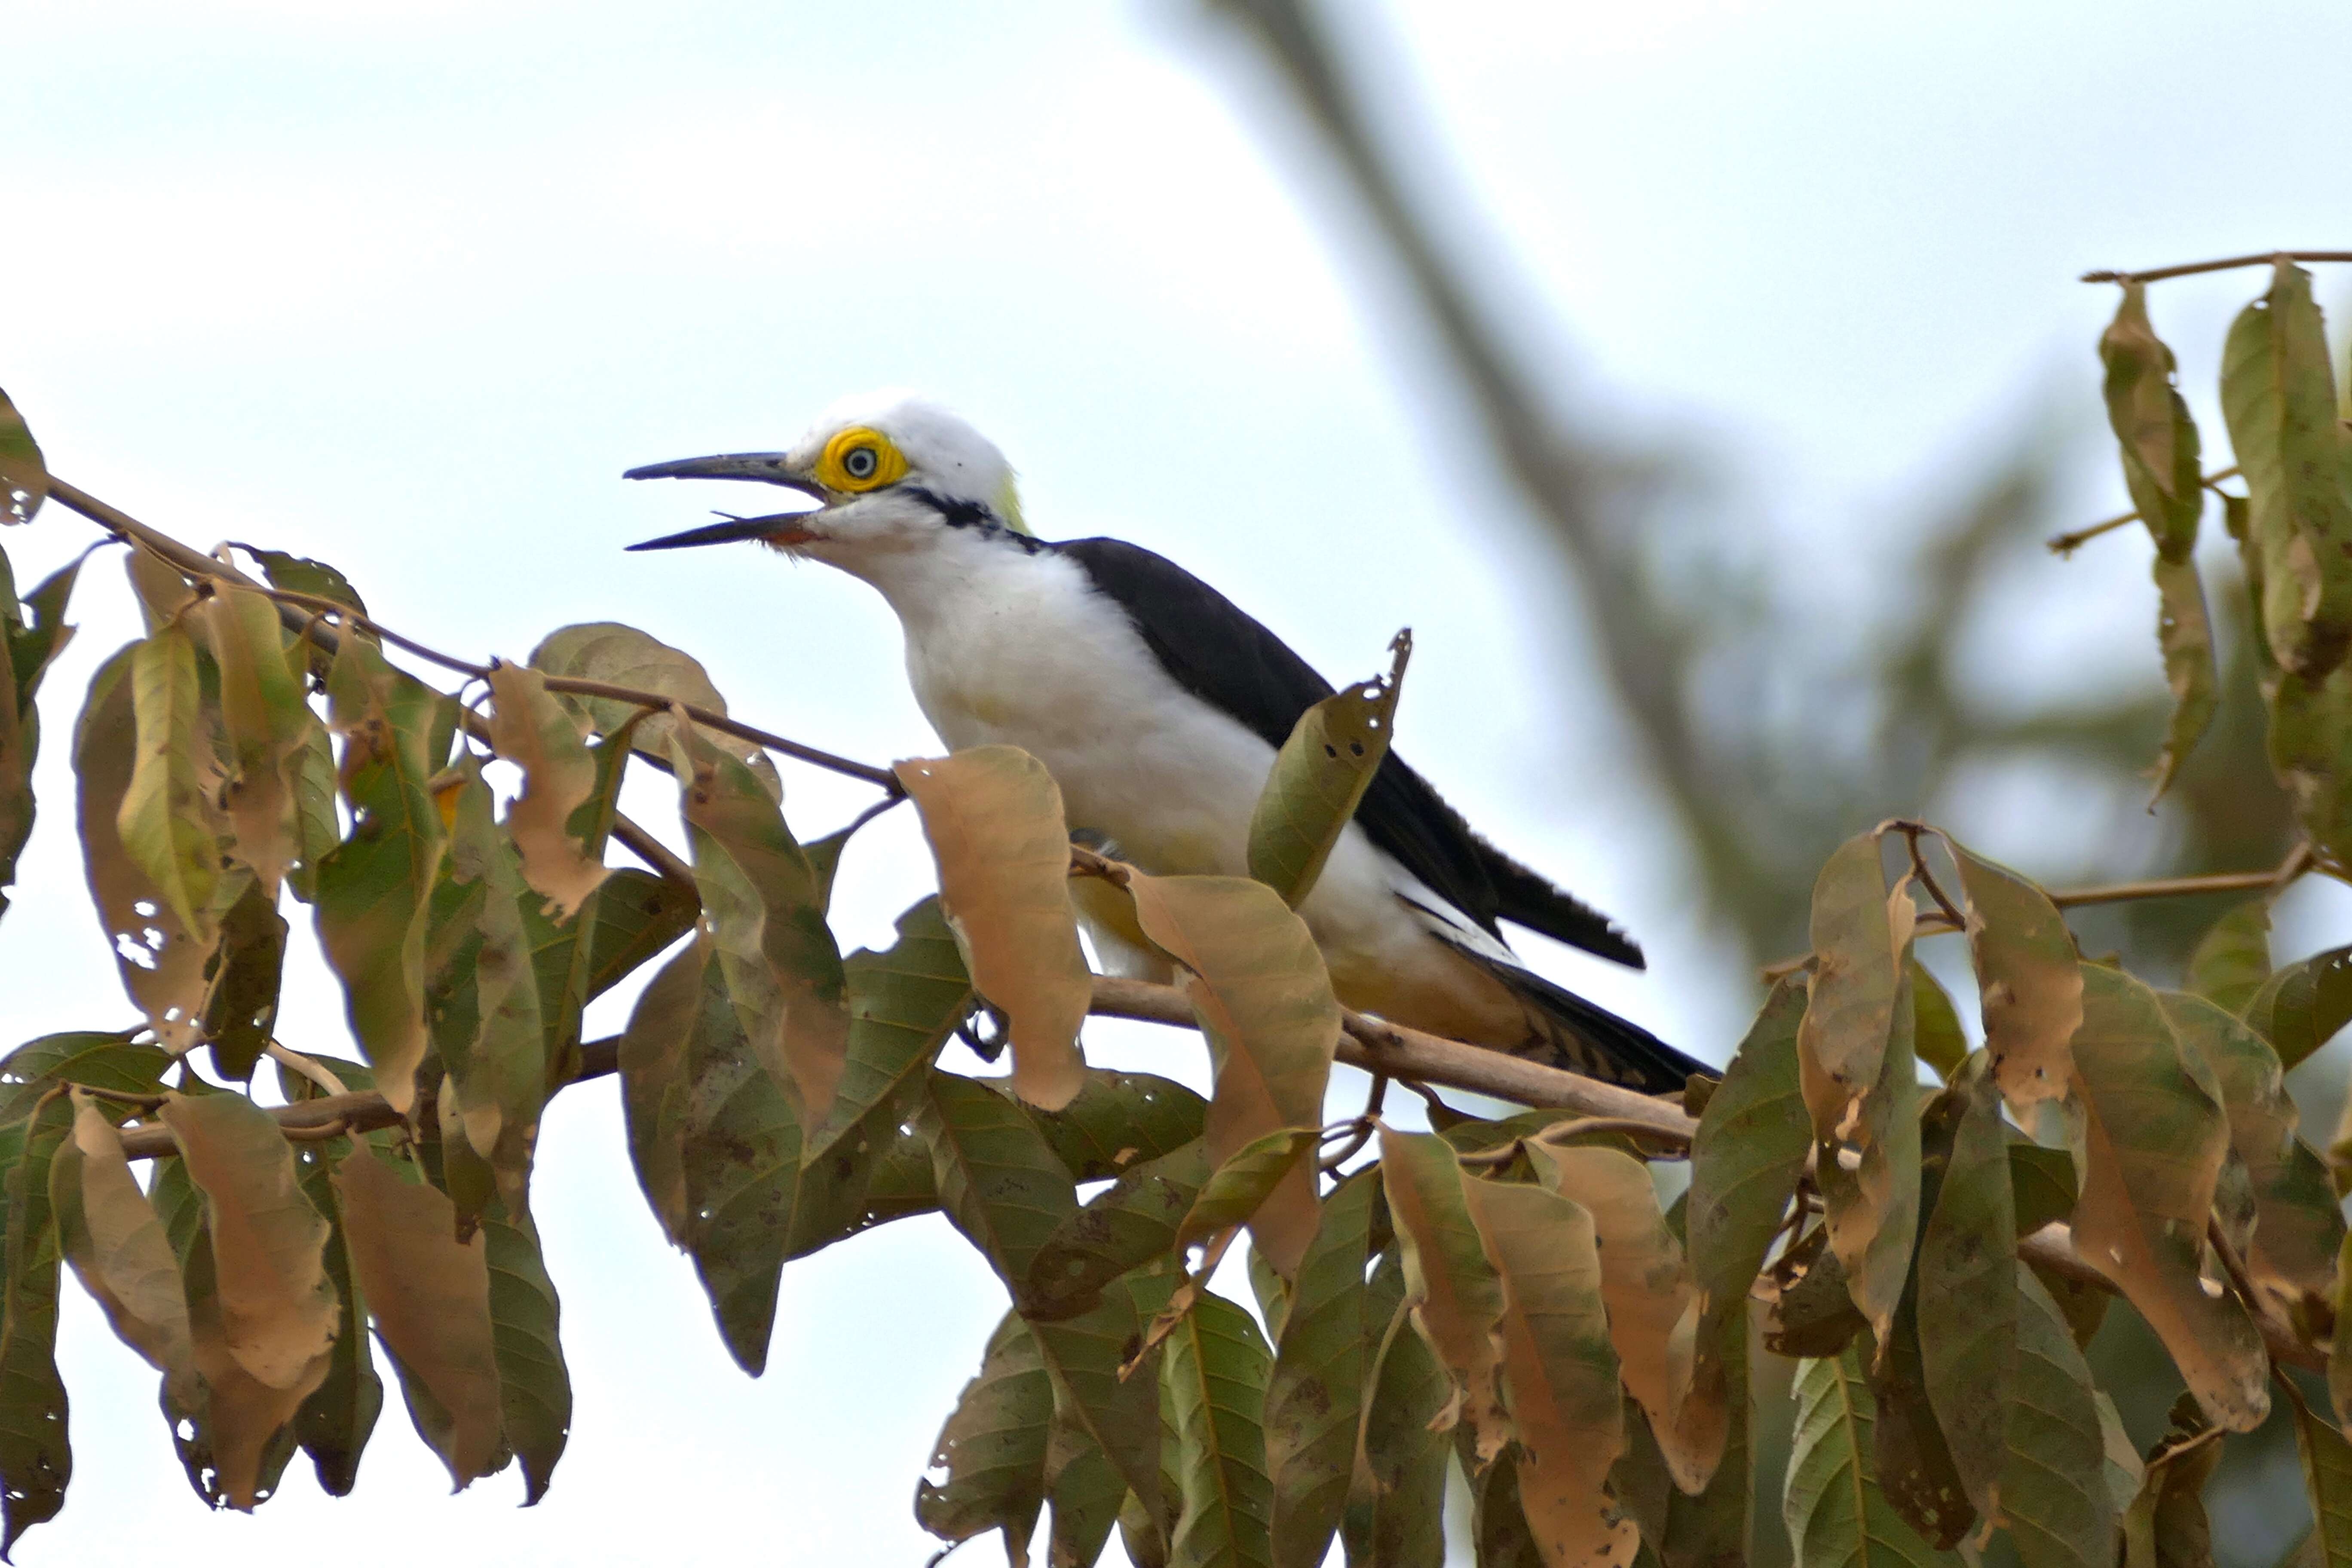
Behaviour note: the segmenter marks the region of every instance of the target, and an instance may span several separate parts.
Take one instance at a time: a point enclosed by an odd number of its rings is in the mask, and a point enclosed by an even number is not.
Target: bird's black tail
[[[1720,1076],[1719,1072],[1690,1058],[1641,1027],[1526,969],[1465,952],[1522,1002],[1530,1025],[1528,1038],[1509,1054],[1647,1094],[1681,1093],[1691,1075]]]

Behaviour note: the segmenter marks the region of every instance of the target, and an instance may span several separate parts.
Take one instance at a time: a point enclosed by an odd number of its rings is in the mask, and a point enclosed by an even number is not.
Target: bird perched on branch
[[[631,468],[625,477],[754,480],[798,491],[818,504],[805,510],[723,521],[632,546],[640,551],[752,541],[836,567],[876,586],[901,619],[913,694],[950,749],[1009,742],[1039,758],[1059,784],[1070,825],[1151,874],[1246,874],[1249,824],[1276,753],[1303,712],[1334,689],[1272,633],[1206,584],[1159,555],[1109,537],[1045,542],[1024,524],[1011,467],[994,446],[957,416],[918,397],[878,394],[839,403],[790,451],[703,457]],[[1640,950],[1605,918],[1481,839],[1416,772],[1391,752],[1298,911],[1317,940],[1341,1002],[1391,1020],[1650,1092],[1678,1091],[1699,1065],[1630,1023],[1530,971],[1501,939],[1504,920],[1638,969]],[[1167,968],[1096,882],[1076,889],[1106,963],[1164,981]]]

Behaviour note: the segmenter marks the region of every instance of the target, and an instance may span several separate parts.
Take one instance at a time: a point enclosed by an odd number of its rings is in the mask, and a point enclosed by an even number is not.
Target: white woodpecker
[[[812,509],[724,521],[631,546],[639,551],[751,541],[841,569],[877,588],[901,620],[913,695],[948,748],[1009,742],[1037,757],[1059,783],[1073,835],[1154,874],[1246,874],[1248,826],[1276,752],[1303,712],[1334,689],[1276,636],[1206,584],[1157,554],[1112,538],[1044,542],[1024,522],[1012,468],[996,447],[958,417],[919,397],[878,393],[836,404],[791,451],[695,458],[632,468],[625,477],[755,480],[812,497]],[[1299,911],[1320,946],[1338,997],[1365,1013],[1653,1093],[1677,1090],[1702,1067],[1647,1032],[1537,974],[1501,939],[1504,920],[1639,969],[1641,951],[1604,917],[1484,841],[1391,750]],[[1103,962],[1120,973],[1165,980],[1169,972],[1105,885],[1083,879],[1073,889]]]

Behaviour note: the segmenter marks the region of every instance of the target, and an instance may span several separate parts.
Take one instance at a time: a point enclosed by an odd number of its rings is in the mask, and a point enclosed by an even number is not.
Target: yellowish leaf
[[[1409,1317],[1451,1379],[1453,1394],[1431,1426],[1438,1431],[1453,1427],[1466,1411],[1481,1460],[1491,1458],[1509,1437],[1509,1425],[1501,1402],[1498,1329],[1506,1307],[1502,1287],[1481,1238],[1454,1150],[1434,1135],[1401,1133],[1382,1124],[1378,1133],[1383,1189],[1401,1241]]]

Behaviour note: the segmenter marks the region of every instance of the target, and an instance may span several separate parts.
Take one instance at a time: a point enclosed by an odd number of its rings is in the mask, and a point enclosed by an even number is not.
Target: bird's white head
[[[856,395],[835,404],[788,451],[719,455],[656,464],[627,470],[628,479],[684,478],[747,480],[778,485],[810,497],[820,504],[807,510],[730,520],[629,547],[644,551],[752,540],[865,574],[887,557],[935,549],[951,530],[1026,536],[1013,469],[997,447],[962,419],[922,397],[894,391]]]

